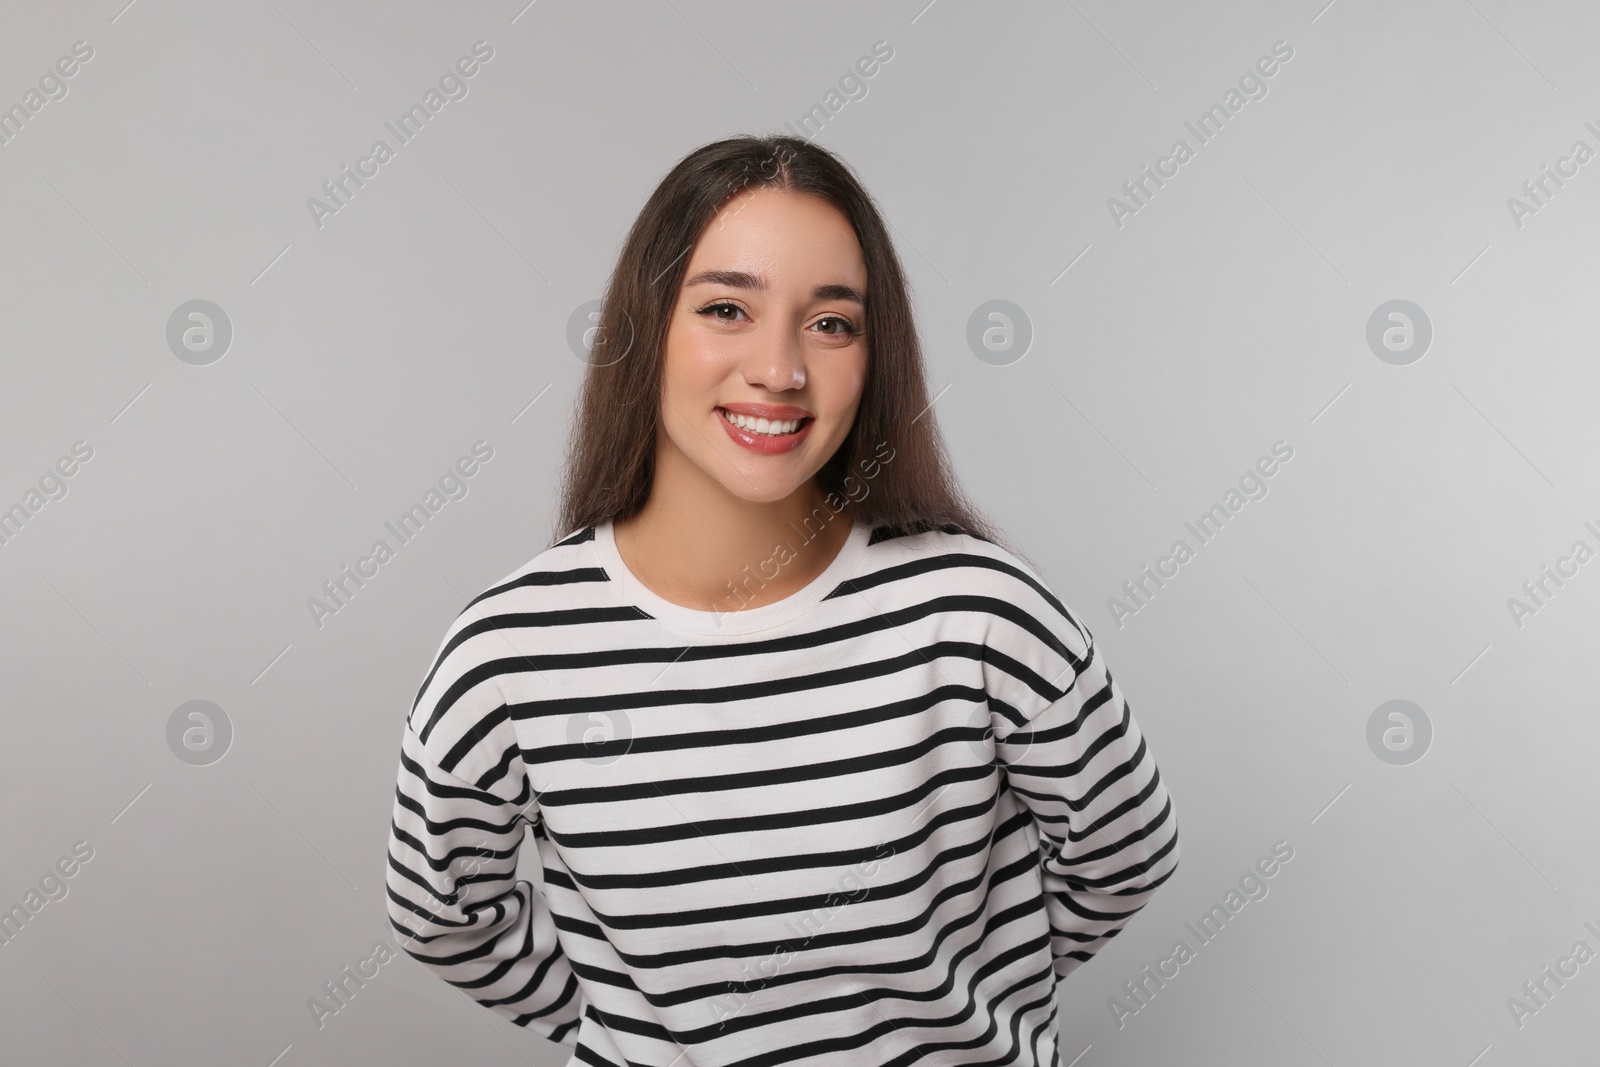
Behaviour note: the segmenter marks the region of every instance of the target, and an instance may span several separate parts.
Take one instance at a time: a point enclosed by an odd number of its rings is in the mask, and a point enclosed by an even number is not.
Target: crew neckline
[[[741,635],[771,628],[794,620],[807,612],[837,587],[840,582],[853,575],[865,555],[870,538],[870,525],[852,517],[852,526],[845,542],[828,566],[804,587],[779,600],[753,608],[732,607],[725,612],[696,609],[674,603],[654,593],[637,578],[623,561],[616,546],[612,519],[596,525],[593,545],[600,564],[623,598],[639,607],[669,628],[705,636]],[[751,572],[759,579],[759,574],[753,566]]]

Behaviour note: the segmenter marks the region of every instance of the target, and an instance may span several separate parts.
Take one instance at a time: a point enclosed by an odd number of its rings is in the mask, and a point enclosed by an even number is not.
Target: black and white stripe
[[[1177,820],[1149,749],[1091,635],[1028,566],[995,544],[950,526],[918,531],[860,527],[804,613],[750,632],[696,632],[647,612],[606,553],[605,526],[578,530],[473,600],[450,625],[403,729],[387,883],[388,912],[402,948],[480,1003],[574,1051],[571,1063],[675,1065],[997,1063],[1059,1065],[1055,987],[1119,932],[1177,867]],[[515,880],[518,848],[530,828],[540,864],[539,884]]]

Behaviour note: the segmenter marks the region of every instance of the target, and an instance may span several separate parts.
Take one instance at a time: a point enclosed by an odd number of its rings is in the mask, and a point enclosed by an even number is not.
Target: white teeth
[[[773,436],[787,435],[796,431],[802,420],[770,420],[763,418],[753,418],[723,410],[722,415],[735,425],[750,432]]]

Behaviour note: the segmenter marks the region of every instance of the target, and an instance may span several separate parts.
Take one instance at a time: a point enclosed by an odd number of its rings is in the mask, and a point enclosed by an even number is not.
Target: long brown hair
[[[835,206],[850,221],[862,251],[868,280],[864,327],[869,356],[863,392],[852,430],[815,478],[826,496],[844,501],[860,523],[880,523],[912,531],[950,525],[1000,545],[1026,559],[965,496],[953,475],[928,394],[923,359],[906,280],[880,212],[848,166],[826,149],[799,138],[739,136],[707,144],[684,156],[658,184],[629,231],[603,297],[589,363],[571,424],[554,539],[604,521],[631,517],[650,496],[661,413],[662,364],[668,326],[693,247],[723,204],[748,188],[773,188],[817,197]]]

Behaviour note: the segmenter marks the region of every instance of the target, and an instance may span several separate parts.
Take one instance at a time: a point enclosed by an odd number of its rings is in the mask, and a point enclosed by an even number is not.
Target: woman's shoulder
[[[924,584],[939,595],[960,594],[979,598],[997,616],[1032,619],[1082,648],[1091,641],[1084,623],[1034,565],[1004,545],[976,531],[955,524],[924,522],[900,526],[875,524],[869,542],[879,573],[899,575]]]
[[[1039,578],[1030,565],[1002,544],[975,530],[953,523],[922,520],[905,524],[873,523],[868,538],[869,552],[887,565],[918,561],[931,568],[951,572],[950,577],[983,580],[986,576],[1001,583]]]
[[[586,586],[606,581],[604,572],[597,566],[592,549],[597,526],[590,525],[568,533],[483,589],[470,600],[463,611],[483,615],[549,610],[583,600],[587,595]]]

